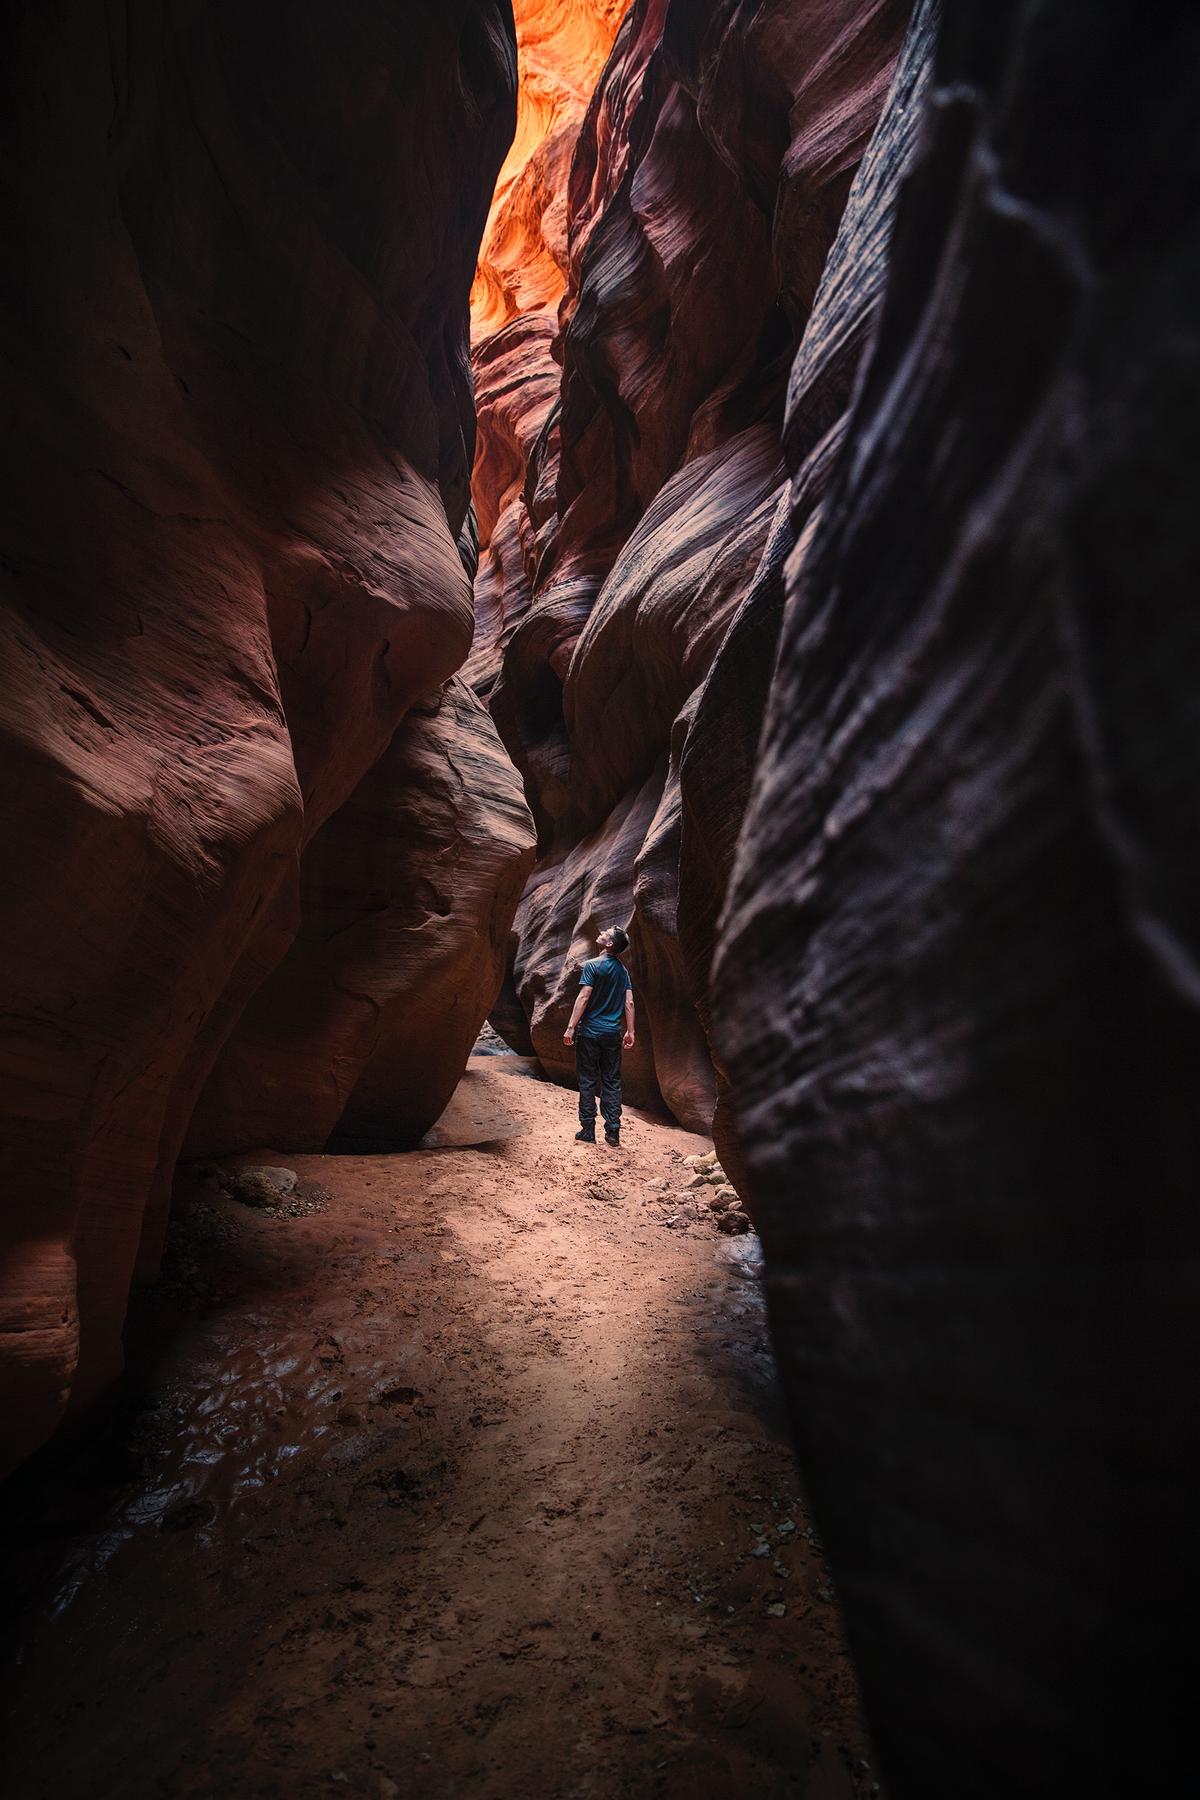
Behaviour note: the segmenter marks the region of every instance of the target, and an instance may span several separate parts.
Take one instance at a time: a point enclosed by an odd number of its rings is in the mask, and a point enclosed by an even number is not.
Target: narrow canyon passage
[[[399,1156],[280,1157],[306,1184],[291,1210],[254,1211],[192,1174],[182,1184],[162,1282],[137,1322],[142,1398],[101,1517],[86,1515],[79,1464],[61,1456],[15,1485],[7,1533],[35,1541],[41,1564],[5,1711],[10,1780],[21,1795],[616,1795],[793,1795],[825,1800],[878,1793],[827,1569],[800,1497],[764,1326],[755,1236],[722,1237],[704,1204],[678,1198],[701,1140],[645,1114],[630,1116],[620,1151],[575,1145],[571,1095],[524,1074],[524,1058],[475,1056],[430,1149]]]
[[[0,1800],[639,1796],[710,1800],[1127,1800],[1199,1792],[1187,1670],[1195,1631],[1200,1115],[1200,331],[1200,5],[1011,0],[13,0],[0,59],[0,844],[0,1569],[13,1593]],[[612,1125],[619,1057],[629,1139],[581,1148],[571,1091],[599,1063]],[[717,1211],[684,1196],[689,1152],[719,1157]]]

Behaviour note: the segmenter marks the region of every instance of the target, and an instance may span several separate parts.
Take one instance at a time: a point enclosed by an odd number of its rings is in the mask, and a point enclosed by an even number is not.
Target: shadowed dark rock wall
[[[1197,1175],[1200,1164],[1200,765],[1200,519],[1195,502],[1200,396],[1200,161],[1195,130],[1200,24],[1191,6],[978,5],[947,8],[924,153],[901,206],[880,334],[811,542],[788,562],[778,663],[717,957],[711,1011],[766,1251],[772,1315],[805,1471],[832,1555],[891,1792],[920,1799],[1181,1792],[1195,1772],[1182,1679],[1193,1634]],[[788,436],[801,424],[794,376]]]
[[[899,186],[917,144],[938,9],[930,0],[917,5],[883,113],[851,189],[790,374],[783,438],[791,478],[779,495],[763,554],[700,692],[681,758],[682,827],[679,850],[678,934],[690,985],[716,1068],[717,1101],[712,1129],[724,1166],[745,1193],[751,1191],[710,1004],[709,979],[723,904],[758,762],[759,737],[774,668],[785,597],[785,573],[794,582],[810,551],[828,484],[845,438],[853,384],[876,318],[888,270],[888,252]]]
[[[0,905],[6,1177],[2,1368],[6,1460],[20,1457],[116,1373],[129,1279],[139,1249],[151,1265],[179,1144],[204,1076],[250,994],[284,952],[298,920],[300,853],[382,755],[411,705],[439,690],[471,644],[471,597],[455,542],[466,510],[473,423],[466,343],[467,293],[492,183],[513,127],[512,21],[502,0],[443,0],[400,7],[231,0],[71,4],[8,6],[1,74],[5,459],[0,495],[0,824],[9,859]],[[486,912],[473,925],[488,940],[502,929]]]

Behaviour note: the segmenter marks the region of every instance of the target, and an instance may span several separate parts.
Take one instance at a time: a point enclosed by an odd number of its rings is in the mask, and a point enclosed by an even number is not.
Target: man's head
[[[628,947],[629,941],[628,935],[625,930],[619,927],[608,927],[598,933],[597,941],[600,947],[614,956],[621,956]]]

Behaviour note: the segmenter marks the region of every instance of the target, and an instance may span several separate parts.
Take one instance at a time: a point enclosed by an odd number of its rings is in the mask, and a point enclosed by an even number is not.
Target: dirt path
[[[9,1688],[8,1791],[23,1796],[461,1796],[481,1800],[552,1796],[862,1796],[877,1793],[827,1576],[799,1500],[766,1344],[752,1237],[721,1238],[709,1222],[667,1226],[695,1138],[635,1114],[619,1152],[575,1145],[570,1095],[520,1075],[516,1058],[473,1058],[439,1148],[396,1157],[275,1158],[331,1191],[321,1211],[274,1218],[197,1187],[187,1198],[144,1335],[164,1342],[107,1479],[102,1516],[81,1517],[86,1474],[68,1457],[17,1487],[5,1527],[40,1537],[38,1595]]]

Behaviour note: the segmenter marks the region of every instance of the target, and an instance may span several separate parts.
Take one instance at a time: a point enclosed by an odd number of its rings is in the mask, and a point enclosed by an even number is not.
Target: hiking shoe
[[[613,1131],[606,1128],[605,1135],[605,1141],[607,1145],[614,1147],[619,1147],[620,1143],[620,1135],[619,1130]]]
[[[576,1142],[592,1143],[596,1142],[594,1128],[584,1127],[575,1134]]]

